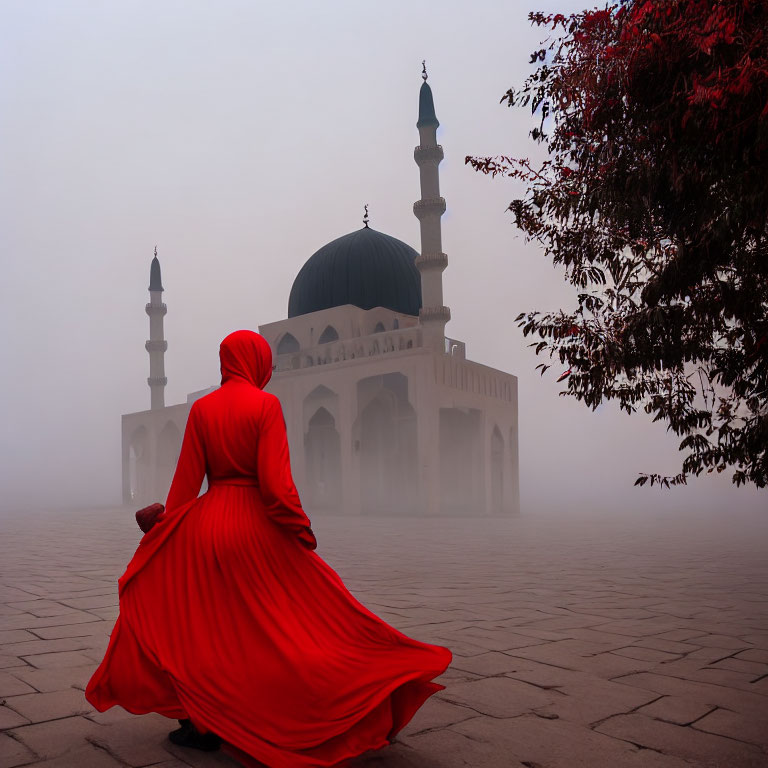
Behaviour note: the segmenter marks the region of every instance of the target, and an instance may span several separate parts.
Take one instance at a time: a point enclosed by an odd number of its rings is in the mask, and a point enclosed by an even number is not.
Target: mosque
[[[425,69],[419,96],[418,124],[419,142],[413,153],[420,175],[421,197],[412,208],[420,223],[421,251],[368,225],[367,209],[363,227],[323,246],[310,257],[297,274],[288,299],[288,318],[258,326],[271,347],[275,369],[267,389],[281,400],[287,426],[293,476],[308,515],[327,513],[354,515],[510,515],[519,512],[517,377],[466,359],[466,343],[444,336],[451,310],[443,303],[442,274],[448,263],[441,241],[441,218],[447,206],[440,194],[438,166],[445,154],[436,140],[437,118]],[[185,424],[192,403],[217,387],[190,393],[184,403],[165,406],[164,340],[161,272],[156,250],[150,271],[149,297],[150,339],[145,343],[150,359],[151,409],[122,416],[123,502],[136,505],[165,500],[179,454]]]

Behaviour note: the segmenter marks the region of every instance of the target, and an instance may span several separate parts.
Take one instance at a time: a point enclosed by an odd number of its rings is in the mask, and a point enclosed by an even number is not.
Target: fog
[[[609,403],[594,411],[560,394],[555,365],[543,379],[534,369],[537,359],[513,321],[520,311],[571,305],[574,291],[534,244],[526,244],[505,207],[522,190],[507,180],[480,176],[463,163],[466,154],[538,155],[528,135],[532,115],[498,104],[508,87],[523,83],[541,34],[526,21],[530,3],[466,2],[311,3],[201,2],[4,2],[0,33],[0,241],[3,263],[1,318],[3,424],[0,467],[1,509],[117,505],[121,494],[120,415],[149,408],[148,318],[144,312],[152,253],[157,244],[165,291],[166,404],[185,402],[188,393],[219,383],[218,344],[230,331],[284,319],[293,278],[310,255],[327,242],[362,226],[363,206],[368,203],[372,227],[419,247],[419,227],[411,206],[419,197],[419,174],[413,158],[422,59],[426,58],[445,155],[439,180],[448,207],[443,219],[443,247],[450,261],[443,277],[444,297],[453,314],[445,333],[467,344],[467,358],[518,376],[521,505],[523,513],[723,513],[768,507],[766,492],[732,487],[729,471],[671,490],[632,487],[639,472],[678,473],[682,461],[677,438],[643,413],[628,416]],[[578,10],[581,4],[562,1],[558,11]]]

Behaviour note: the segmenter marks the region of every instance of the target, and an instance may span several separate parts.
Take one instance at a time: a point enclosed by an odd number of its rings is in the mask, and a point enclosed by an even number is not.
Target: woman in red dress
[[[272,768],[316,768],[333,765],[390,743],[430,695],[446,687],[432,680],[444,672],[453,658],[448,648],[416,641],[387,624],[354,598],[335,571],[315,552],[317,542],[291,476],[285,422],[278,398],[263,390],[272,374],[272,353],[264,337],[250,331],[235,331],[220,346],[222,387],[193,403],[164,513],[144,536],[119,583],[120,612],[104,658],[87,686],[85,697],[100,712],[116,704],[135,714],[154,712],[183,721],[172,740],[200,748],[214,748],[222,738],[225,750],[247,765],[266,765]],[[197,498],[205,474],[210,488]]]

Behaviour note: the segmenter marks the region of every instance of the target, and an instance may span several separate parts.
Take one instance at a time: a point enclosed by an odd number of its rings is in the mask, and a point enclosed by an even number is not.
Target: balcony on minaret
[[[145,306],[145,310],[148,315],[160,315],[164,316],[167,312],[167,308],[166,304],[161,302],[162,303],[147,303]]]
[[[434,269],[444,270],[447,266],[448,258],[445,253],[422,253],[415,260],[415,265],[419,270]]]
[[[414,214],[419,220],[430,215],[437,214],[442,216],[446,209],[446,200],[442,197],[434,197],[419,200],[415,202],[413,208]]]
[[[426,146],[420,145],[416,146],[414,150],[414,159],[419,166],[424,165],[433,165],[437,166],[444,158],[443,146],[438,144],[433,146],[427,145]]]
[[[168,348],[168,344],[166,340],[147,340],[145,344],[145,348],[149,353],[156,352],[166,352]]]
[[[419,319],[421,323],[445,323],[449,322],[451,317],[450,308],[446,306],[433,306],[429,307],[422,307],[419,311]]]
[[[167,384],[167,377],[163,376],[164,377],[148,377],[147,382],[150,387],[160,386],[165,387]]]

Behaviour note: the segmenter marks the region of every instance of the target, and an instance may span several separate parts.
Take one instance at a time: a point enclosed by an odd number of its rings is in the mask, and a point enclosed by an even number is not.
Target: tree
[[[538,111],[540,120],[530,137],[547,148],[545,161],[534,165],[527,158],[467,157],[465,161],[481,173],[514,177],[526,183],[526,196],[509,204],[516,226],[541,246],[578,290],[577,311],[524,312],[515,319],[525,335],[539,336],[534,350],[559,360],[567,369],[557,381],[567,380],[567,394],[595,409],[603,400],[616,400],[630,414],[640,407],[682,438],[679,448],[685,454],[680,473],[672,477],[641,473],[634,484],[678,485],[701,473],[733,469],[732,481],[765,487],[768,474],[768,4],[764,0],[622,0],[617,4],[572,15],[529,13],[530,22],[562,32],[530,57],[536,68],[519,90],[510,89],[500,101]],[[552,364],[539,364],[542,375]]]

